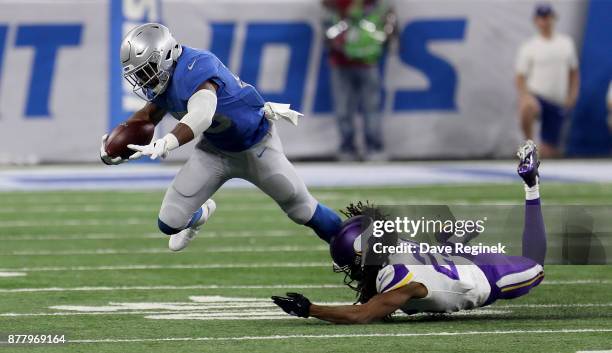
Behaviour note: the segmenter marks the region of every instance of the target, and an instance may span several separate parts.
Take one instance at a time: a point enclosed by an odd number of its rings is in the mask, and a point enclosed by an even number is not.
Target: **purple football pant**
[[[512,299],[525,295],[542,281],[544,277],[543,265],[546,253],[546,234],[539,199],[526,201],[524,229],[522,243],[522,256],[508,256],[500,254],[478,254],[472,260],[484,273],[491,287],[491,294],[483,306],[489,305],[499,299]]]

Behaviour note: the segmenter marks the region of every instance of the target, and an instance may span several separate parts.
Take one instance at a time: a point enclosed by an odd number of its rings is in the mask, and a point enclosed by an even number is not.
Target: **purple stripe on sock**
[[[512,283],[500,288],[502,290],[506,289],[505,288],[517,286],[521,286],[532,281],[534,281],[534,282],[530,284],[530,288],[538,284],[535,283],[540,283],[543,278],[545,272],[541,271],[539,273],[532,277],[526,280],[520,282],[514,283]],[[539,278],[537,277],[542,277],[535,281],[533,280],[537,278]]]
[[[526,205],[538,205],[542,204],[540,202],[540,198],[536,198],[538,199],[528,200],[526,200]]]

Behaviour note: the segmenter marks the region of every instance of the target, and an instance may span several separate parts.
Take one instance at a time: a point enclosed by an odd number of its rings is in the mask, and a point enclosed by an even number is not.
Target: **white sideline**
[[[329,289],[346,288],[346,286],[341,284],[277,284],[273,285],[196,285],[174,286],[170,285],[148,286],[92,286],[70,287],[50,287],[28,288],[0,288],[0,293],[17,293],[40,292],[88,291],[122,291],[155,290],[188,290],[225,289]],[[604,280],[579,280],[575,281],[544,281],[539,285],[566,285],[589,284],[612,284],[612,281]]]
[[[326,163],[299,163],[295,165],[305,184],[312,187],[319,186],[327,187],[344,186],[398,186],[440,183],[465,184],[511,182],[517,182],[515,161],[435,161],[433,162],[385,163],[380,164]],[[128,165],[112,168],[97,166],[28,167],[0,171],[0,190],[20,190],[115,189],[132,190],[143,189],[162,189],[167,187],[177,170],[177,166],[151,165],[147,166]],[[612,162],[608,160],[587,161],[577,160],[547,161],[546,170],[548,178],[555,181],[608,182],[612,179]],[[249,183],[239,180],[232,180],[224,186],[226,189],[252,187]],[[370,173],[374,165],[378,173]]]
[[[612,332],[612,329],[587,328],[588,329],[570,329],[548,330],[518,330],[496,331],[471,331],[408,333],[374,333],[352,334],[303,335],[283,335],[261,336],[220,337],[182,337],[148,338],[116,339],[90,339],[72,340],[68,343],[128,343],[149,342],[172,341],[241,341],[264,340],[306,339],[327,339],[334,338],[395,337],[457,336],[472,335],[497,335],[520,334],[548,334],[571,333],[601,333]]]

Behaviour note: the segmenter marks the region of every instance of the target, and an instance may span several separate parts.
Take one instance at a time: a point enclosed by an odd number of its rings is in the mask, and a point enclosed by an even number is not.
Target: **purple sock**
[[[546,253],[546,234],[545,227],[541,210],[540,199],[538,198],[531,200],[526,200],[524,227],[522,242],[522,256],[533,260],[542,265],[544,264]]]

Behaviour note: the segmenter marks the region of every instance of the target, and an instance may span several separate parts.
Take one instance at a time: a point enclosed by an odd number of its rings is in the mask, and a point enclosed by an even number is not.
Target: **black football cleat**
[[[517,171],[519,175],[524,181],[528,187],[532,187],[538,184],[539,180],[539,174],[538,169],[540,162],[538,158],[537,147],[535,143],[531,140],[527,140],[521,147],[520,145],[517,155],[520,159]]]

